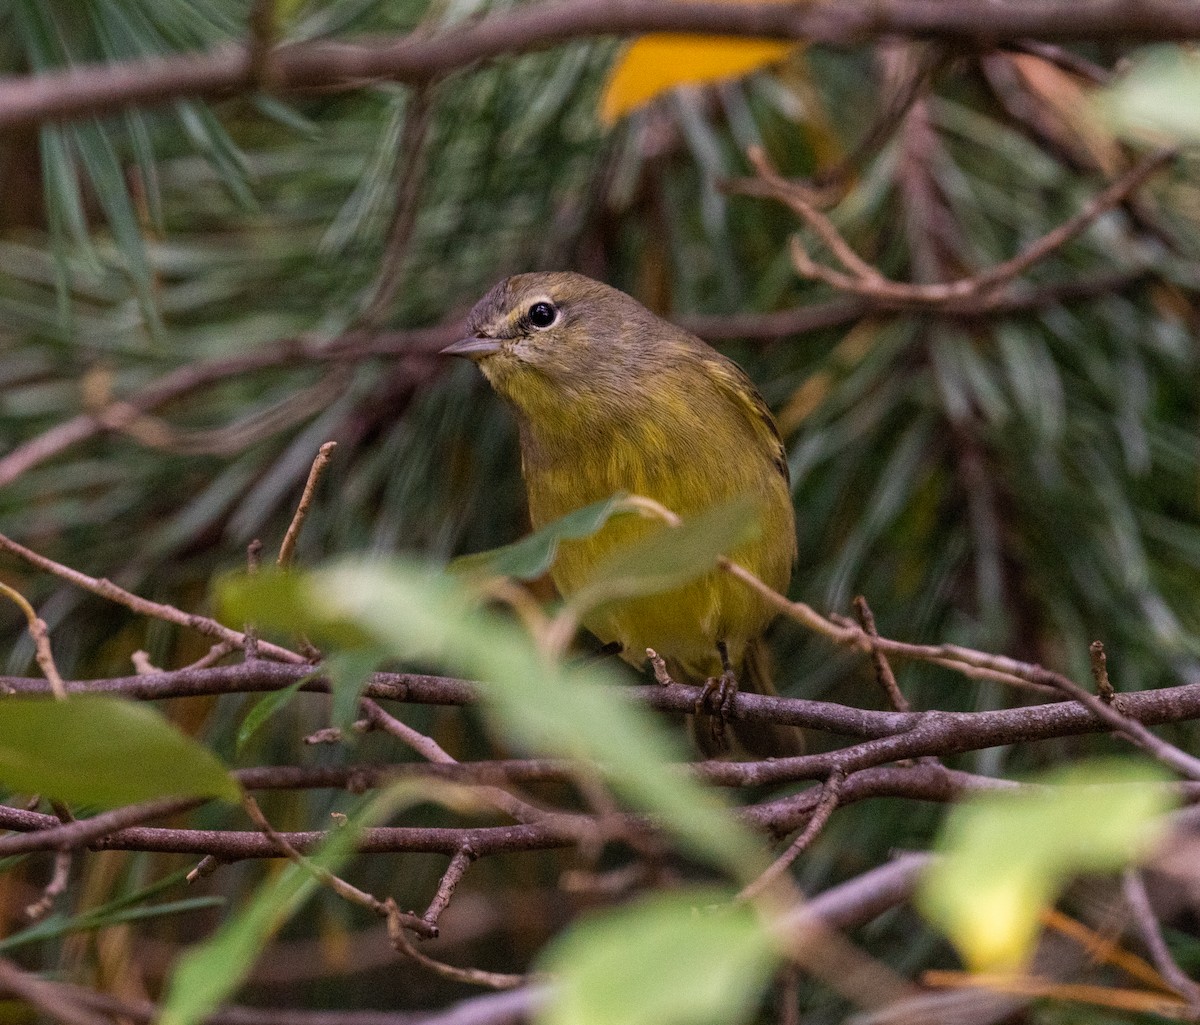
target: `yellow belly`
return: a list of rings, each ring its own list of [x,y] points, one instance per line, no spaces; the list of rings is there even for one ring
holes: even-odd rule
[[[794,515],[787,483],[767,457],[742,450],[737,458],[699,446],[673,446],[674,451],[687,451],[691,457],[682,462],[654,459],[652,447],[622,445],[602,454],[599,444],[571,459],[542,459],[536,467],[524,466],[533,524],[537,528],[585,505],[620,491],[647,495],[685,518],[746,492],[758,498],[760,528],[757,535],[728,554],[778,591],[787,589],[795,547]],[[620,642],[624,659],[641,666],[648,646],[700,678],[719,674],[721,667],[717,644],[724,640],[734,665],[740,665],[746,643],[762,634],[774,613],[749,587],[716,569],[683,586],[652,595],[613,601],[588,613],[583,623],[603,642]],[[590,538],[562,542],[551,574],[563,596],[570,597],[588,583],[597,568],[614,550],[664,526],[659,523],[629,514],[614,518]]]

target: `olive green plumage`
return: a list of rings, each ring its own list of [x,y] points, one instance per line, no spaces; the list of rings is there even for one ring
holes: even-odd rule
[[[729,554],[775,589],[786,590],[796,553],[794,517],[783,446],[769,409],[749,378],[731,361],[691,334],[662,320],[624,293],[573,272],[521,274],[498,283],[470,312],[467,338],[446,350],[474,358],[494,388],[516,410],[531,519],[535,528],[619,491],[649,496],[684,517],[746,493],[758,500],[760,533]],[[701,682],[723,672],[717,644],[724,641],[742,689],[772,693],[761,636],[774,614],[756,594],[723,572],[715,571],[670,592],[612,602],[594,611],[584,623],[602,642],[620,642],[624,659],[643,665],[646,647],[654,647],[683,678]],[[635,517],[618,517],[589,538],[561,544],[551,575],[564,596],[579,590],[605,555],[655,527]],[[733,723],[736,738],[753,754],[782,755],[800,750],[799,731]],[[719,746],[719,731],[697,728],[697,740],[708,754]]]

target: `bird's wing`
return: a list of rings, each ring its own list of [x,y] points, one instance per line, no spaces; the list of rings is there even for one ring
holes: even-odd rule
[[[753,433],[760,441],[765,451],[769,452],[774,464],[786,483],[790,486],[790,474],[786,460],[785,449],[775,420],[766,402],[750,378],[735,363],[722,357],[705,357],[706,368],[720,390],[744,416]]]

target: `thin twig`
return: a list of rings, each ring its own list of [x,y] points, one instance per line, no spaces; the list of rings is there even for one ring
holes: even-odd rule
[[[1177,1019],[1187,1010],[1187,1004],[1179,998],[1159,992],[1119,989],[1097,985],[1063,983],[1056,980],[1025,976],[931,970],[922,974],[921,981],[926,987],[983,989],[998,993],[1060,1000],[1141,1013],[1155,1014]]]
[[[487,802],[522,823],[531,823],[554,819],[561,828],[577,830],[581,843],[596,834],[596,824],[586,816],[564,813],[545,808],[512,793],[503,787],[487,785],[479,788],[478,795]],[[423,757],[436,764],[457,765],[457,761],[431,738],[419,732],[388,713],[370,698],[362,698],[361,703],[370,725],[400,739]]]
[[[735,35],[858,47],[871,40],[904,36],[939,40],[961,47],[992,47],[1003,42],[1033,38],[1051,42],[1094,40],[1133,42],[1190,40],[1200,35],[1200,11],[1188,0],[1136,0],[1122,3],[1018,2],[982,5],[972,0],[932,3],[927,0],[828,0],[822,3],[658,2],[651,0],[576,0],[516,8],[431,35],[420,30],[407,36],[346,41],[323,40],[276,47],[271,54],[271,80],[276,90],[362,88],[384,80],[419,83],[503,54],[527,52],[582,38],[664,32]],[[102,67],[80,67],[0,82],[0,127],[103,114],[132,106],[170,102],[182,97],[213,97],[246,90],[254,85],[245,46],[224,46],[205,53],[134,59]]]
[[[56,700],[65,700],[67,695],[65,685],[54,660],[50,642],[48,626],[36,613],[29,602],[18,590],[0,581],[0,595],[6,596],[18,606],[26,618],[27,628],[35,647],[35,658],[50,686]]]
[[[1155,914],[1141,873],[1135,868],[1127,868],[1123,875],[1122,888],[1125,901],[1133,915],[1134,922],[1155,966],[1166,981],[1187,1003],[1194,1019],[1200,1016],[1200,986],[1183,971],[1171,953],[1163,936],[1160,924]]]
[[[388,898],[387,926],[389,939],[395,949],[440,977],[457,982],[500,990],[513,989],[535,980],[534,976],[490,972],[473,968],[463,969],[431,958],[419,951],[408,938],[402,916],[392,899]]]
[[[432,83],[422,83],[412,90],[402,130],[397,143],[395,180],[396,193],[392,217],[378,273],[370,292],[370,297],[355,326],[376,327],[383,321],[402,283],[402,272],[416,220],[424,174],[424,161],[434,110]]]
[[[433,930],[434,935],[438,935],[438,923],[441,915],[448,905],[456,887],[470,865],[477,857],[469,846],[464,846],[454,854],[440,881],[436,893],[421,919]]]
[[[299,502],[280,547],[277,564],[280,568],[286,568],[292,564],[296,544],[312,503],[317,486],[331,458],[337,442],[329,441],[321,445],[311,467]]]
[[[856,254],[831,221],[812,204],[804,189],[778,175],[760,147],[752,147],[748,154],[760,177],[736,184],[739,192],[782,201],[816,232],[845,270],[816,263],[796,235],[790,240],[791,253],[797,272],[803,277],[821,280],[842,291],[922,307],[937,307],[999,289],[1078,235],[1103,214],[1126,199],[1155,172],[1178,153],[1174,147],[1161,148],[1145,156],[1127,172],[1095,196],[1073,216],[1039,238],[1015,256],[975,274],[955,280],[925,284],[897,282],[887,278]]]
[[[892,708],[900,712],[911,712],[911,706],[898,686],[894,673],[885,655],[873,644],[870,651],[875,670],[876,679],[885,693]],[[865,631],[872,639],[877,640],[879,636],[873,614],[864,596],[860,595],[854,599],[854,608],[859,621]]]
[[[41,569],[106,599],[122,605],[139,614],[169,622],[242,647],[246,639],[244,633],[226,627],[215,620],[195,613],[186,613],[173,606],[151,601],[134,594],[103,578],[94,578],[37,553],[0,534],[0,550],[8,552]],[[293,651],[262,641],[259,650],[283,662],[303,663],[304,659]]]
[[[79,1004],[71,993],[63,990],[55,983],[44,980],[19,968],[7,958],[0,957],[0,991],[22,999],[47,1016],[66,1025],[110,1025],[109,1019],[93,1012]]]
[[[25,907],[25,915],[31,922],[37,922],[46,916],[53,909],[55,901],[66,891],[73,859],[71,850],[59,850],[55,855],[51,879],[43,889],[39,900]]]
[[[780,856],[754,880],[743,888],[735,898],[739,901],[751,901],[767,890],[792,864],[796,858],[816,839],[839,804],[840,790],[845,780],[845,773],[836,769],[821,786],[821,798],[804,829]]]
[[[1108,676],[1106,655],[1102,641],[1097,640],[1092,643],[1089,648],[1092,673],[1095,681],[1099,697],[1107,704],[1112,705],[1116,698],[1116,692]]]
[[[311,874],[317,881],[345,900],[365,908],[390,921],[393,914],[404,928],[411,929],[421,935],[431,935],[422,919],[410,913],[399,911],[390,899],[385,902],[354,886],[312,860],[295,848],[285,836],[274,829],[251,795],[243,794],[243,808],[257,827],[271,842],[279,852]]]

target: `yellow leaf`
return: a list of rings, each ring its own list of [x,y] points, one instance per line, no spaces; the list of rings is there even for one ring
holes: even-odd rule
[[[608,125],[663,92],[680,85],[710,82],[739,77],[783,58],[796,44],[772,40],[693,35],[653,34],[636,39],[626,50],[610,73],[600,103],[600,117]]]

